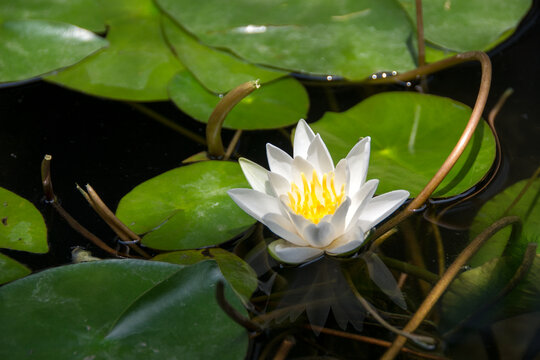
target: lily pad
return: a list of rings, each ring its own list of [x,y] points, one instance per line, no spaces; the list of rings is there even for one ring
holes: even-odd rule
[[[274,0],[262,2],[239,0],[224,2],[217,0],[198,2],[187,0],[156,0],[159,6],[175,20],[204,43],[217,48],[226,48],[250,62],[302,73],[339,75],[351,79],[364,79],[374,72],[393,70],[406,70],[414,68],[414,60],[407,44],[415,33],[406,14],[397,2],[392,0],[347,0],[337,3],[326,0],[311,0],[308,7],[303,1]]]
[[[105,25],[105,18],[103,8],[99,2],[95,0],[18,0],[16,1],[0,1],[0,19],[4,21],[9,20],[51,20],[75,25],[94,32],[103,32],[106,30]],[[105,1],[104,4],[110,3],[110,1]]]
[[[473,320],[468,326],[476,326],[481,327],[488,323],[513,316],[540,310],[540,255],[537,254],[528,272],[512,291],[491,306],[486,309],[485,305],[490,303],[494,297],[497,297],[509,282],[517,270],[516,263],[508,258],[496,258],[483,264],[483,265],[464,272],[453,282],[441,301],[442,309],[442,328],[447,330],[472,314],[482,310],[482,316]]]
[[[372,96],[344,113],[326,113],[322,119],[312,124],[313,131],[320,133],[335,161],[344,158],[361,137],[371,136],[371,154],[368,178],[381,179],[377,192],[382,193],[397,189],[406,189],[414,197],[421,191],[443,163],[457,142],[470,117],[471,109],[465,105],[447,98],[408,92],[390,92]],[[434,196],[447,197],[459,194],[470,188],[483,178],[491,166],[495,157],[495,140],[489,128],[482,120],[465,151],[454,167],[435,192]]]
[[[146,246],[164,250],[178,250],[199,248],[219,244],[238,234],[254,223],[253,218],[243,212],[227,195],[227,189],[249,187],[238,163],[222,161],[207,161],[188,165],[168,171],[137,186],[120,200],[116,215],[136,233],[145,234],[142,241]]]
[[[2,55],[0,59],[0,82],[11,82],[39,76],[57,69],[67,67],[77,63],[86,57],[94,53],[108,44],[106,40],[89,31],[76,26],[58,22],[42,20],[22,20],[18,21],[7,21],[0,24],[0,51]]]
[[[270,129],[284,127],[295,123],[301,118],[306,116],[309,104],[308,96],[304,87],[296,80],[292,78],[285,78],[262,86],[238,103],[227,116],[223,126],[226,128],[251,130],[256,129]],[[186,70],[176,75],[171,82],[169,88],[171,99],[182,111],[197,120],[206,123],[213,110],[222,97],[207,90]]]
[[[41,214],[30,202],[19,196],[5,189],[0,187],[0,248],[4,248],[24,251],[36,253],[46,253],[48,250],[46,225]]]
[[[116,18],[109,21],[110,28],[107,36],[110,46],[106,50],[95,55],[78,64],[55,75],[47,77],[46,80],[93,95],[106,97],[119,100],[140,101],[155,101],[168,99],[167,86],[174,74],[183,69],[182,65],[174,56],[166,44],[161,33],[159,14],[155,8],[155,13],[148,16]]]
[[[206,260],[214,260],[218,265],[224,277],[229,283],[235,291],[246,303],[258,286],[257,276],[253,269],[244,261],[234,254],[220,248],[208,248],[201,250],[188,250],[165,253],[155,256],[153,260],[182,265],[191,265]]]
[[[504,253],[505,255],[521,257],[528,243],[535,243],[539,244],[536,252],[540,254],[540,178],[535,180],[515,204],[514,202],[520,193],[529,182],[529,180],[522,180],[509,187],[484,204],[474,219],[470,231],[470,238],[472,239],[496,221],[505,216],[515,215],[521,218],[523,227],[519,241],[514,244],[507,245],[511,229],[509,227],[500,231],[487,241],[469,262],[471,266],[475,267],[481,265],[487,261],[500,256]]]
[[[8,257],[1,253],[0,254],[0,284],[2,284],[21,278],[30,274],[32,271],[22,264]]]
[[[149,261],[125,260],[109,260],[66,266],[51,269],[8,284],[0,289],[0,354],[1,358],[22,359],[30,355],[40,359],[173,359],[179,356],[191,359],[201,358],[240,359],[246,355],[248,340],[246,331],[230,319],[219,307],[215,299],[215,283],[223,279],[216,265],[212,262],[204,262],[188,267]],[[238,300],[227,285],[226,293],[230,302],[240,311],[244,312]]]
[[[261,67],[244,61],[227,52],[217,50],[202,44],[175,23],[169,18],[163,15],[162,20],[162,25],[168,42],[175,53],[180,60],[190,71],[199,82],[210,91],[216,93],[224,93],[243,83],[256,79],[259,79],[263,84],[276,79],[287,75],[286,72]]]
[[[427,41],[440,47],[457,51],[488,50],[505,39],[513,32],[532,4],[532,0],[515,0],[511,1],[499,0],[488,1],[482,0],[422,0],[424,31],[424,36]],[[398,0],[409,15],[414,25],[416,23],[415,6],[415,0]]]

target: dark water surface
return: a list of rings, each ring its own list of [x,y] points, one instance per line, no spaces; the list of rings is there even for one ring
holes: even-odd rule
[[[182,160],[205,149],[133,109],[129,104],[87,96],[44,82],[35,82],[15,87],[0,88],[0,185],[33,202],[44,214],[49,230],[50,253],[43,255],[22,254],[11,251],[4,252],[38,270],[71,262],[71,248],[80,244],[99,256],[105,256],[68,226],[51,208],[44,204],[40,179],[40,163],[44,154],[51,154],[54,189],[62,204],[81,223],[103,239],[112,239],[114,235],[89,207],[75,188],[75,183],[83,184],[90,183],[108,205],[114,209],[121,197],[141,182],[180,165]],[[511,87],[515,90],[496,119],[496,125],[503,148],[501,169],[489,186],[477,196],[463,203],[442,220],[448,225],[441,229],[445,240],[451,239],[455,246],[448,248],[447,258],[451,260],[468,240],[466,228],[481,205],[500,191],[519,180],[530,177],[540,164],[540,19],[539,1],[535,1],[535,6],[513,37],[490,53],[493,65],[493,81],[485,116],[507,88]],[[429,93],[450,97],[473,107],[477,94],[480,75],[478,64],[470,63],[441,72],[429,78]],[[347,109],[372,92],[380,89],[344,86],[329,90],[307,84],[312,106],[308,120],[316,120],[328,109]],[[256,161],[265,164],[264,143],[269,142],[285,149],[290,149],[287,139],[277,131],[255,132],[243,135],[238,151]],[[527,344],[523,336],[511,337],[521,329],[508,330],[516,323],[511,323],[498,331],[510,342],[501,348],[501,358],[516,358]],[[150,107],[204,136],[204,127],[181,113],[171,103],[152,103]],[[472,347],[456,353],[457,358],[468,351],[470,358],[488,358],[484,350],[475,346],[474,340],[464,337],[459,340],[464,347],[471,341]],[[540,316],[527,316],[519,320],[532,330],[540,327]],[[233,133],[226,131],[224,144]]]

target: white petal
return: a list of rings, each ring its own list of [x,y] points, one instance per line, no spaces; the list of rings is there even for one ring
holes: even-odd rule
[[[349,193],[353,194],[358,191],[365,181],[367,174],[369,162],[370,150],[370,137],[365,137],[356,144],[351,150],[348,154],[346,158],[348,163],[350,180],[350,186]]]
[[[318,248],[322,248],[328,246],[336,237],[336,233],[331,223],[325,222],[320,222],[317,224],[309,224],[304,230],[302,234],[303,238],[312,246]]]
[[[271,195],[275,195],[270,185],[268,175],[270,172],[263,167],[245,158],[240,158],[239,163],[246,178],[253,189],[257,191],[265,193]]]
[[[327,254],[332,255],[338,255],[346,253],[354,250],[361,246],[365,239],[365,233],[363,229],[359,226],[353,226],[348,232],[341,236],[337,239],[329,246],[325,250]]]
[[[345,185],[345,190],[346,194],[349,194],[349,173],[348,164],[346,159],[341,159],[336,166],[334,173],[335,175],[334,181],[335,183],[335,188],[337,192],[340,192],[342,185]]]
[[[268,175],[269,182],[273,191],[278,197],[282,195],[286,195],[290,190],[291,192],[291,185],[287,179],[277,173],[269,172]]]
[[[315,138],[309,146],[308,151],[307,159],[314,167],[320,175],[330,172],[334,170],[334,166],[333,161],[327,148],[319,134],[317,134]]]
[[[281,214],[282,212],[279,200],[276,198],[252,189],[232,189],[227,192],[234,202],[247,213],[251,216],[260,221],[265,214],[272,213]]]
[[[266,147],[267,151],[267,156],[270,170],[283,176],[288,179],[291,177],[291,169],[292,159],[287,153],[271,144],[267,143]]]
[[[276,240],[269,245],[269,251],[271,255],[279,261],[291,264],[298,264],[306,262],[319,256],[325,252],[323,250],[310,247],[300,247],[287,242],[283,240]]]
[[[364,210],[371,200],[376,190],[380,180],[375,179],[371,179],[364,184],[356,194],[352,195],[351,202],[351,207],[350,207],[346,222],[346,232],[353,225],[358,221],[358,219]],[[372,227],[367,227],[368,230]]]
[[[371,199],[359,216],[359,220],[358,220],[363,228],[368,230],[377,225],[381,221],[387,217],[397,209],[409,196],[409,192],[402,190],[398,190],[390,192],[375,197]]]
[[[303,184],[301,176],[302,172],[306,177],[309,182],[310,181],[314,170],[314,166],[302,157],[295,157],[292,163],[291,176],[292,181],[303,191]]]
[[[315,135],[303,118],[298,123],[295,132],[294,138],[293,153],[294,157],[301,156],[306,159],[309,146],[314,139]]]
[[[272,213],[273,214],[268,214],[262,217],[261,222],[267,226],[272,232],[284,239],[296,245],[301,246],[306,246],[309,244],[305,240],[298,235],[295,228],[291,223],[289,219],[281,215],[276,214]]]
[[[288,215],[296,229],[299,234],[303,234],[304,230],[308,225],[313,224],[312,222],[308,220],[304,217],[300,215],[295,214],[289,207],[287,207]]]
[[[346,220],[347,214],[350,208],[351,200],[348,196],[328,220],[332,225],[334,229],[337,237],[340,234],[344,233],[346,224]],[[324,221],[326,217],[320,220]]]

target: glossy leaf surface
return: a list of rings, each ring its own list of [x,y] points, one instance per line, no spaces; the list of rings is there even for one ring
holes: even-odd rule
[[[383,93],[371,97],[343,113],[326,113],[322,119],[312,124],[313,131],[320,133],[336,162],[345,157],[350,150],[362,137],[371,136],[371,153],[368,177],[381,180],[377,192],[382,193],[398,189],[405,189],[411,193],[411,197],[415,197],[433,176],[453,149],[469,119],[471,111],[467,106],[449,99],[436,96],[402,92],[400,93]],[[435,192],[433,196],[446,197],[459,194],[470,188],[483,178],[491,166],[495,156],[495,145],[494,138],[488,126],[482,121],[462,156]]]
[[[108,45],[106,40],[87,30],[71,25],[58,22],[42,20],[26,20],[14,21],[0,22],[0,74],[0,82],[11,82],[39,76],[55,70],[73,65],[102,48]]]
[[[0,188],[0,248],[4,248],[24,251],[36,253],[46,253],[48,250],[47,237],[47,231],[44,220],[40,212],[29,201],[3,188]]]
[[[234,188],[245,188],[249,186],[238,164],[234,162],[216,161],[205,161],[174,169],[151,179],[137,186],[120,201],[116,215],[135,232],[144,234],[143,243],[149,247],[165,250],[175,250],[190,249],[219,244],[238,234],[255,221],[246,214],[228,197],[227,190]]]
[[[174,74],[183,69],[182,65],[173,55],[163,39],[159,23],[159,13],[146,16],[119,18],[109,21],[110,28],[107,36],[110,46],[105,50],[89,58],[73,67],[46,79],[52,82],[93,95],[106,97],[119,100],[146,101],[168,100],[167,85]]]
[[[470,231],[470,238],[472,239],[496,221],[503,217],[512,215],[520,217],[523,226],[521,236],[517,243],[508,244],[511,228],[502,229],[486,242],[470,261],[470,266],[478,266],[494,258],[501,256],[505,251],[505,255],[521,257],[527,244],[532,242],[538,244],[537,253],[540,253],[540,179],[536,179],[533,183],[529,183],[529,180],[522,180],[509,187],[484,204],[473,220]]]
[[[245,98],[231,110],[224,123],[225,128],[252,130],[256,129],[269,129],[287,126],[295,123],[301,118],[306,116],[309,104],[309,100],[305,89],[297,80],[290,78],[285,78],[262,86]],[[198,121],[207,122],[213,110],[218,103],[221,97],[207,90],[186,70],[174,77],[169,87],[170,96],[174,103],[184,112]]]
[[[252,268],[240,258],[234,254],[220,248],[210,248],[201,250],[188,250],[165,253],[155,256],[153,260],[182,265],[191,265],[206,260],[214,260],[218,265],[223,275],[232,287],[243,300],[248,301],[252,294],[257,289],[257,276]]]
[[[413,34],[413,29],[407,16],[398,3],[392,0],[346,0],[337,2],[324,0],[311,1],[308,7],[303,1],[291,1],[277,0],[261,2],[242,0],[224,2],[217,0],[195,2],[187,0],[156,0],[160,7],[204,43],[211,46],[228,48],[234,53],[251,62],[303,73],[338,75],[353,79],[365,79],[373,72],[414,68],[414,60],[406,44]]]
[[[168,42],[176,55],[202,85],[212,92],[217,93],[225,93],[232,89],[240,84],[253,80],[259,79],[260,83],[264,84],[268,82],[287,75],[288,73],[272,69],[265,68],[248,63],[226,52],[211,48],[202,44],[167,17],[163,16],[162,21],[163,28]]]
[[[116,359],[172,359],[182,353],[182,358],[213,358],[236,359],[245,357],[248,339],[245,330],[227,317],[217,304],[215,298],[215,285],[222,277],[216,265],[210,261],[183,268],[176,265],[147,261],[125,260],[110,260],[53,268],[7,285],[0,289],[0,329],[3,336],[0,340],[0,355],[4,358],[25,358],[30,350],[33,357],[41,359],[105,358]],[[243,311],[238,300],[227,287],[228,299],[239,311]]]

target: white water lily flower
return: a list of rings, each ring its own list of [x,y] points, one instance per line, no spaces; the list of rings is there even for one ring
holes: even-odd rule
[[[272,242],[269,246],[269,251],[276,259],[289,264],[299,264],[315,258],[325,253],[329,255],[339,255],[352,252],[361,246],[369,230],[396,210],[410,195],[406,190],[398,190],[373,197],[379,180],[373,179],[366,182],[370,151],[370,137],[365,137],[354,146],[345,159],[340,160],[336,166],[319,134],[315,134],[303,119],[297,125],[293,147],[293,158],[280,149],[270,144],[266,146],[270,171],[244,158],[238,159],[243,171],[253,189],[231,189],[228,193],[235,202],[247,213],[265,225],[282,239]]]

